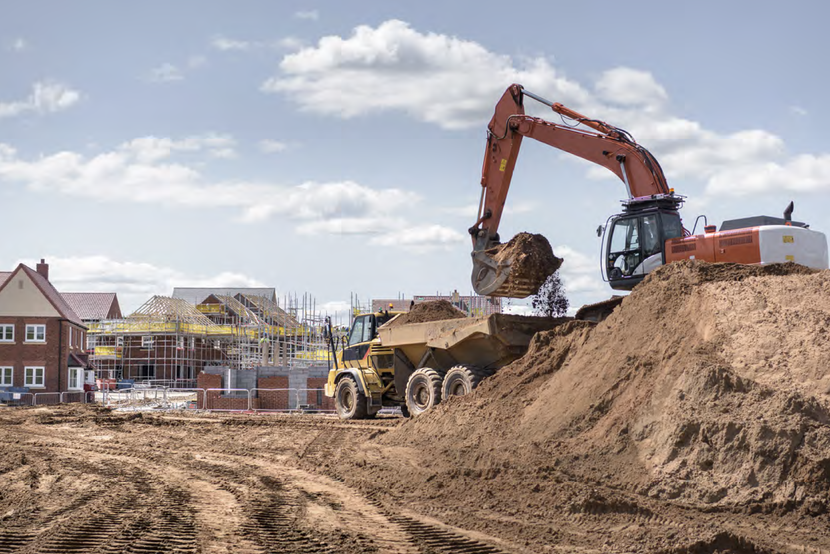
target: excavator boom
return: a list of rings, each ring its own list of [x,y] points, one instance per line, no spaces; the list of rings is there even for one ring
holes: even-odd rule
[[[625,131],[604,122],[586,117],[557,103],[550,102],[514,84],[507,89],[498,103],[488,128],[487,145],[483,163],[481,183],[482,189],[477,222],[469,229],[473,243],[473,287],[478,294],[521,298],[536,293],[548,276],[540,274],[524,275],[516,271],[514,265],[515,256],[499,256],[500,243],[498,229],[523,137],[528,137],[605,167],[617,176],[625,184],[629,199],[671,193],[658,161]],[[524,97],[529,97],[548,106],[556,113],[573,122],[573,126],[563,123],[555,123],[524,114]],[[559,264],[550,263],[553,272]]]

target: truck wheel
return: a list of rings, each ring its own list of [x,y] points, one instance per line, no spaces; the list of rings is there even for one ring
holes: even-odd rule
[[[462,396],[468,394],[477,387],[482,380],[489,375],[489,372],[471,366],[463,365],[458,365],[451,368],[447,373],[443,381],[442,392],[442,397],[447,398],[451,396]]]
[[[417,416],[434,406],[440,403],[441,397],[441,384],[443,375],[434,369],[428,368],[421,368],[412,373],[407,383],[405,395],[406,404],[411,416]]]
[[[335,391],[335,404],[337,413],[340,418],[344,420],[355,419],[365,419],[367,415],[367,400],[365,394],[361,393],[355,380],[350,377],[345,377],[338,382]]]

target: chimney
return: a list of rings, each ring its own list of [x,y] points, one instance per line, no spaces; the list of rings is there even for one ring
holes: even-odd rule
[[[42,258],[40,262],[36,265],[36,269],[37,273],[44,277],[48,282],[49,274],[49,266]]]

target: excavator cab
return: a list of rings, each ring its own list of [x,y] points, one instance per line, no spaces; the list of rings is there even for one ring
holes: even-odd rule
[[[685,236],[679,213],[675,210],[668,210],[657,208],[639,208],[612,217],[606,226],[604,256],[604,271],[606,279],[614,290],[630,290],[650,272],[665,263],[665,244],[667,240]]]

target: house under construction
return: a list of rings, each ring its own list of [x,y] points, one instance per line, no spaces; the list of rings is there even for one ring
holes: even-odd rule
[[[91,360],[96,367],[98,378],[190,382],[206,367],[222,367],[235,370],[252,369],[259,366],[293,367],[327,362],[328,354],[323,336],[322,318],[313,317],[313,305],[307,296],[286,299],[286,309],[281,308],[273,295],[254,294],[244,289],[189,289],[208,293],[195,303],[182,298],[154,296],[127,318],[104,321],[91,325],[88,331]]]

